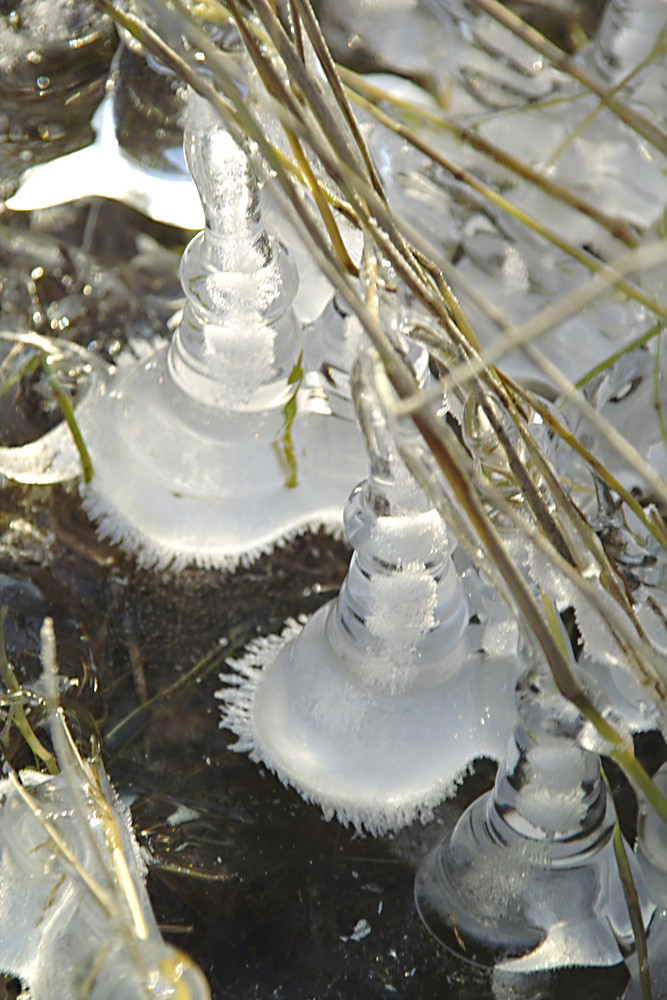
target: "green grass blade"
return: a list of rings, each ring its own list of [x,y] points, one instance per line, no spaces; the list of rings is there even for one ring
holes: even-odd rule
[[[83,476],[86,483],[90,482],[94,473],[92,461],[76,418],[71,402],[54,371],[50,369],[48,359],[42,355],[41,363],[64,419],[69,428],[78,451],[82,467]]]

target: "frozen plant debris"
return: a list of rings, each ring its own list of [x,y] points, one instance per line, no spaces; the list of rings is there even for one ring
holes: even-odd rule
[[[56,699],[55,641],[52,622],[47,619],[42,629],[42,655],[53,742],[60,771],[53,777],[31,770],[11,774],[0,783],[0,969],[23,980],[34,1000],[142,1000],[156,996],[186,1000],[208,1000],[210,992],[202,972],[188,957],[162,940],[145,887],[146,866],[132,831],[129,813],[119,800],[99,759],[84,760],[76,749]]]

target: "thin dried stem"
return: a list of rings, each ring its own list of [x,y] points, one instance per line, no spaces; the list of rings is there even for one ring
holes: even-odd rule
[[[633,248],[639,244],[637,234],[625,221],[612,217],[570,190],[488,140],[473,128],[460,125],[441,111],[435,113],[419,105],[394,96],[366,78],[343,67],[338,67],[342,79],[350,88],[352,100],[372,115],[384,126],[433,159],[434,147],[419,137],[415,131],[380,108],[378,102],[387,102],[407,111],[437,129],[444,130],[454,135],[462,142],[544,192],[548,196],[569,206],[596,223],[614,238]],[[365,99],[364,94],[372,100]]]

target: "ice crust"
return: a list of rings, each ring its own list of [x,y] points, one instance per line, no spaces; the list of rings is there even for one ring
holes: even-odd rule
[[[85,774],[74,774],[69,767],[55,777],[25,769],[18,777],[29,801],[25,801],[9,778],[0,781],[0,822],[3,836],[0,852],[0,970],[20,978],[29,987],[32,1000],[79,1000],[88,985],[90,1000],[147,1000],[159,983],[164,997],[188,996],[191,1000],[206,1000],[208,991],[202,974],[183,956],[162,940],[145,888],[146,864],[132,832],[129,813],[117,797],[99,761],[91,765],[96,783],[88,784]],[[137,919],[145,928],[144,936],[136,938]],[[121,863],[129,880],[120,888]],[[140,915],[132,908],[131,897],[136,899]],[[115,857],[109,846],[115,841],[118,853]],[[99,897],[91,891],[90,882],[98,887]]]
[[[517,661],[501,658],[490,662],[480,655],[469,655],[464,669],[438,687],[429,687],[398,696],[357,679],[335,666],[321,639],[323,620],[332,608],[328,605],[317,613],[317,620],[288,621],[282,634],[261,639],[250,645],[243,659],[231,662],[232,672],[221,675],[222,725],[238,737],[232,748],[267,766],[286,785],[294,786],[302,797],[320,807],[326,820],[336,819],[377,836],[402,828],[415,820],[428,821],[436,805],[453,794],[475,759],[501,757],[513,719],[513,689],[517,671]],[[306,640],[294,658],[295,642],[301,634]],[[309,634],[302,630],[308,621],[312,624]]]

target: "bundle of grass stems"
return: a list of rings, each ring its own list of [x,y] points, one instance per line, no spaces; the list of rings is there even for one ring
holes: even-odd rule
[[[592,697],[564,637],[554,595],[531,584],[516,565],[491,516],[489,502],[525,534],[567,596],[587,645],[586,621],[595,621],[591,632],[631,674],[667,735],[667,674],[661,652],[640,623],[632,588],[536,443],[527,425],[536,411],[561,444],[585,461],[622,510],[628,509],[657,546],[667,550],[667,484],[536,346],[536,339],[614,288],[655,313],[654,336],[664,328],[667,307],[651,298],[634,279],[638,272],[665,263],[667,243],[640,243],[629,225],[610,217],[487,142],[475,129],[461,129],[458,138],[604,227],[617,250],[606,260],[573,246],[532,220],[476,177],[445,158],[406,122],[427,114],[444,128],[457,128],[446,115],[412,108],[406,118],[376,85],[334,63],[309,0],[288,0],[279,6],[272,0],[138,0],[130,5],[98,0],[101,6],[150,53],[211,102],[330,282],[361,322],[366,335],[360,348],[373,356],[377,389],[394,420],[413,420],[424,447],[402,457],[471,559],[491,580],[518,615],[527,639],[547,662],[558,688],[596,728],[610,757],[619,764],[635,788],[667,823],[667,801],[651,780],[603,703]],[[493,349],[484,351],[450,287],[452,263],[389,204],[354,111],[354,103],[452,175],[557,245],[589,269],[591,277],[517,327],[491,303],[484,303],[499,329]],[[561,71],[572,76],[648,144],[667,154],[667,134],[625,100],[622,86],[610,90],[536,30],[494,0],[471,0],[472,5],[497,19]],[[643,503],[561,422],[556,408],[503,373],[503,356],[519,347],[569,404],[581,413],[647,486]],[[474,462],[441,407],[442,395],[464,401],[472,396],[493,430],[522,503],[520,512]],[[385,279],[387,268],[420,309],[414,333],[428,349],[440,372],[437,388],[422,392],[395,339],[382,323],[382,298],[391,292]],[[364,249],[359,267],[350,258],[338,221],[343,217],[363,231]],[[234,27],[246,51],[218,48],[211,28]],[[596,368],[598,373],[636,344],[630,342]],[[638,953],[646,956],[641,919],[637,919]],[[656,605],[652,610],[659,621],[663,611]]]

